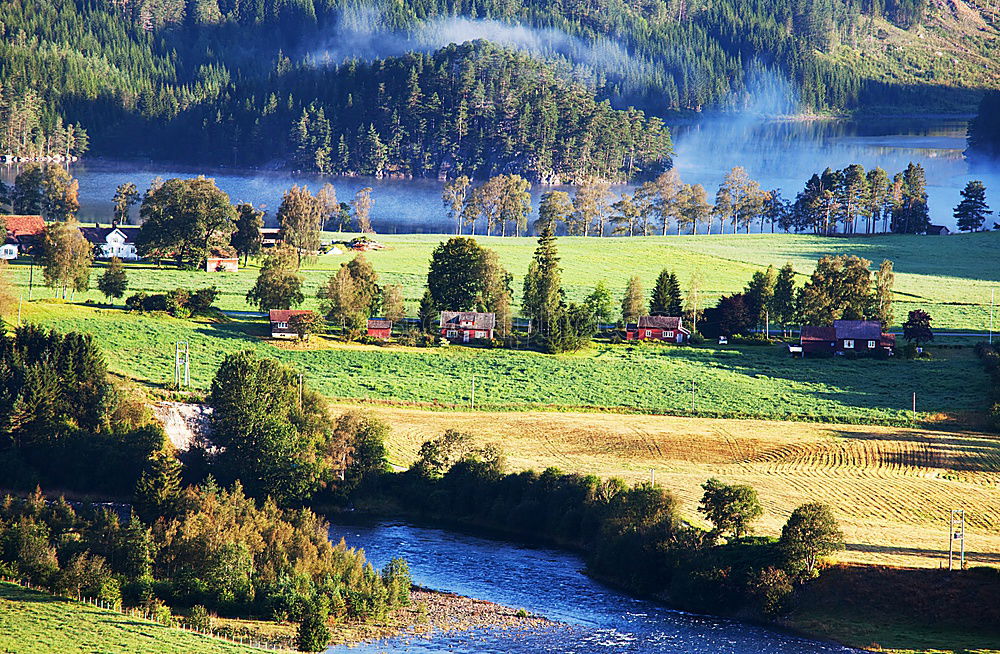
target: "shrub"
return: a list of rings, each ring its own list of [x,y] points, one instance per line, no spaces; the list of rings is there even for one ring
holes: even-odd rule
[[[705,337],[696,331],[695,333],[692,333],[688,341],[689,345],[696,346],[701,345],[705,343]]]
[[[208,632],[212,630],[213,624],[212,619],[207,610],[204,606],[199,604],[192,607],[187,618],[188,623],[192,629]]]
[[[143,292],[139,292],[128,297],[125,302],[126,309],[130,311],[142,311],[144,302],[147,296],[147,294]]]
[[[298,629],[296,644],[299,651],[306,652],[318,652],[326,649],[331,637],[329,630],[326,625],[327,611],[325,606],[318,602],[311,602],[307,608]]]
[[[793,587],[790,576],[783,570],[775,567],[769,567],[758,571],[752,575],[749,581],[749,591],[756,601],[760,613],[769,618],[775,618],[787,609],[787,602],[793,591]]]

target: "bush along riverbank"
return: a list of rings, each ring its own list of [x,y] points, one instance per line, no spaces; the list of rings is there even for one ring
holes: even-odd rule
[[[406,471],[369,479],[352,495],[357,509],[476,529],[518,540],[550,543],[582,553],[590,575],[634,594],[655,598],[681,610],[735,617],[794,629],[812,636],[837,639],[854,646],[869,646],[866,634],[876,633],[876,614],[883,630],[921,623],[987,635],[1000,624],[1000,607],[984,608],[972,623],[953,610],[929,614],[925,605],[913,602],[907,587],[915,593],[932,582],[888,568],[856,567],[830,566],[824,559],[844,547],[843,538],[828,506],[812,502],[794,510],[778,539],[752,535],[752,524],[763,512],[754,488],[707,480],[700,509],[715,528],[707,531],[680,519],[677,499],[665,488],[645,482],[629,488],[622,480],[562,473],[554,469],[506,474],[502,452],[495,448],[472,449],[469,435],[450,431],[422,446],[418,461]],[[881,614],[849,613],[855,626],[872,628],[851,630],[822,616],[846,615],[853,595],[868,583],[865,593],[879,597]],[[1000,575],[954,573],[978,592],[1000,592]],[[891,596],[880,593],[882,586],[895,588]],[[850,580],[851,593],[844,593],[845,577]]]

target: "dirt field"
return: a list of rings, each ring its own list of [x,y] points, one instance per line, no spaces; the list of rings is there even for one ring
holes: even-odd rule
[[[951,508],[965,508],[967,517],[967,560],[972,564],[1000,565],[1000,437],[976,433],[757,421],[716,420],[654,416],[564,413],[456,413],[382,407],[365,407],[393,425],[390,449],[393,464],[408,466],[422,442],[450,427],[468,431],[482,441],[502,445],[512,469],[556,467],[564,471],[622,477],[631,482],[649,478],[652,468],[657,482],[674,491],[683,503],[686,518],[701,522],[696,509],[702,481],[711,476],[756,487],[767,511],[757,531],[776,535],[792,509],[800,504],[817,499],[835,506],[849,547],[840,557],[842,561],[924,567],[947,565],[948,543],[947,519]]]

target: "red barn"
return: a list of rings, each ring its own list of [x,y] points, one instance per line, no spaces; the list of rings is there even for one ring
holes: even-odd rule
[[[371,337],[383,340],[388,340],[391,338],[393,321],[382,319],[369,319],[367,322],[367,335]]]
[[[495,313],[469,312],[462,312],[442,311],[440,319],[440,335],[451,341],[460,342],[467,342],[480,339],[490,339],[494,338],[495,318]]]
[[[682,317],[654,316],[641,316],[636,324],[626,326],[626,340],[659,340],[677,343],[686,343],[692,333],[682,326]]]
[[[15,258],[18,252],[27,254],[35,245],[40,245],[45,226],[43,218],[39,215],[1,215],[0,221],[6,225],[7,234],[0,233],[0,245],[9,244],[14,253],[13,257],[3,257],[6,258]]]
[[[891,352],[895,345],[895,335],[882,332],[881,323],[877,321],[838,320],[831,326],[802,326],[800,340],[802,355],[821,353],[840,354],[851,352],[859,354],[873,354],[879,350]]]

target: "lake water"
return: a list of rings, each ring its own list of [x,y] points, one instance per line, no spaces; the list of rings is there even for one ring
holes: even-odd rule
[[[378,568],[397,555],[407,559],[416,585],[496,602],[566,623],[570,627],[511,633],[482,630],[438,634],[431,637],[404,636],[354,647],[332,647],[326,651],[331,654],[374,654],[380,652],[439,653],[494,653],[526,654],[540,652],[574,654],[766,654],[846,653],[856,651],[837,645],[811,641],[738,622],[672,611],[653,602],[636,599],[610,589],[582,574],[583,563],[577,557],[558,550],[525,547],[437,529],[422,528],[395,522],[380,522],[363,526],[333,525],[330,538],[337,542],[343,536],[350,547],[363,547],[369,560]]]
[[[967,180],[984,179],[994,206],[1000,210],[1000,167],[974,169],[962,158],[967,123],[963,120],[937,119],[853,122],[841,121],[782,121],[727,114],[674,127],[676,166],[685,182],[703,184],[712,196],[729,168],[742,164],[764,189],[781,188],[786,198],[793,199],[810,175],[827,167],[842,168],[854,162],[869,168],[881,166],[892,174],[903,169],[912,160],[926,167],[932,222],[954,226],[952,211]],[[357,190],[367,185],[374,188],[373,224],[377,231],[385,233],[403,232],[450,233],[456,228],[446,217],[440,198],[442,184],[434,180],[397,180],[296,174],[283,171],[243,170],[218,170],[152,163],[114,161],[88,158],[71,169],[80,182],[81,221],[109,220],[115,187],[130,180],[143,192],[153,178],[187,177],[202,174],[213,177],[234,202],[250,202],[268,210],[268,219],[272,220],[284,190],[295,184],[306,184],[314,191],[327,180],[333,183],[341,201],[349,201]],[[535,186],[532,191],[536,209],[539,196],[553,187]],[[0,169],[0,178],[10,181],[16,169]]]

